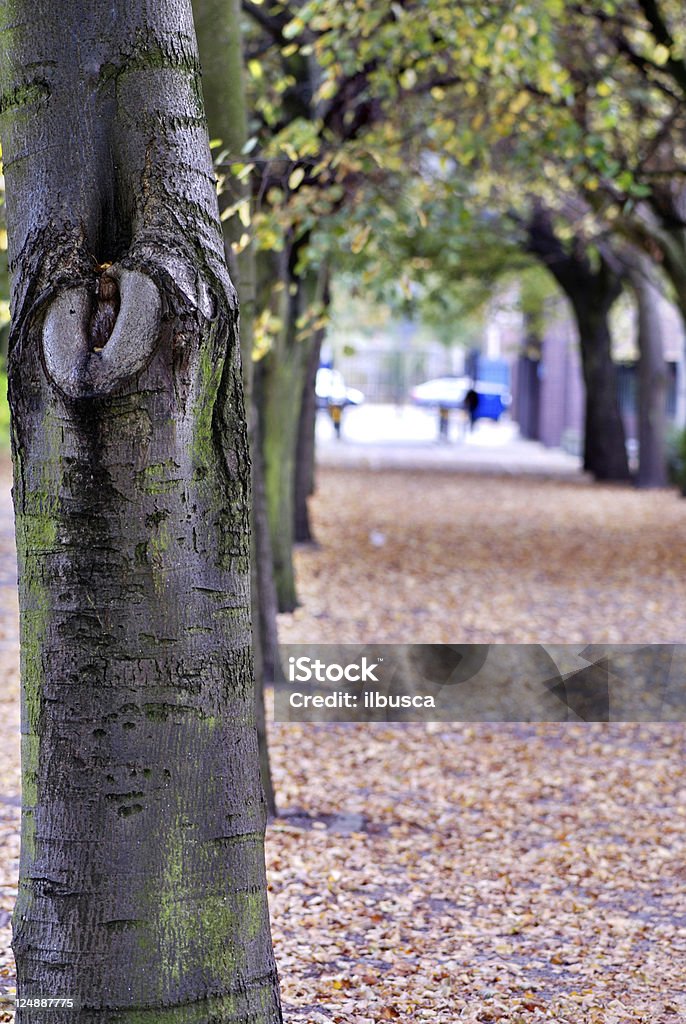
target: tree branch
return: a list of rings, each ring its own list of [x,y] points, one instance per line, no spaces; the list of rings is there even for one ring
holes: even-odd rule
[[[674,41],[660,10],[656,0],[638,0],[641,9],[646,19],[650,25],[653,33],[657,41],[668,48],[673,46]]]
[[[667,48],[670,52],[670,56],[664,66],[664,70],[668,72],[685,95],[686,93],[686,65],[682,60],[677,60],[671,55],[671,51],[674,44],[674,40],[656,0],[638,0],[641,9],[652,30],[654,36],[659,43]]]
[[[250,0],[241,0],[241,9],[247,14],[277,42],[284,44],[288,41],[293,42],[293,40],[286,40],[284,33],[284,28],[292,19],[291,13],[286,10],[283,14],[268,14],[263,7],[254,3]],[[305,33],[300,38],[305,39]],[[312,35],[308,33],[308,39]]]

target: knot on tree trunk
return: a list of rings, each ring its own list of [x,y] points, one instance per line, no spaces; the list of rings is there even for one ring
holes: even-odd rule
[[[68,398],[103,397],[119,389],[142,372],[151,360],[160,336],[162,301],[158,287],[150,277],[138,270],[126,269],[117,264],[107,268],[99,277],[96,291],[84,284],[66,288],[53,299],[47,310],[43,324],[42,343],[45,368],[54,385]]]
[[[105,271],[99,278],[97,285],[97,293],[93,308],[89,330],[93,352],[101,352],[112,334],[120,308],[120,302],[119,289],[115,278]]]

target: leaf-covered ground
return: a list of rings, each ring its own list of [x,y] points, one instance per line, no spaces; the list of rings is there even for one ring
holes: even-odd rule
[[[686,1019],[683,975],[686,956],[686,782],[682,725],[340,725],[272,726],[272,756],[281,816],[270,826],[267,850],[275,941],[288,1023],[304,1024],[400,1021],[604,1024],[678,1024]],[[640,494],[628,489],[507,478],[331,470],[321,474],[313,512],[320,547],[302,549],[297,556],[302,607],[282,620],[283,640],[308,642],[679,641],[686,625],[686,505],[672,493]],[[0,533],[0,631],[0,990],[13,986],[8,920],[16,888],[19,775],[16,608],[11,585],[11,525]]]
[[[395,1021],[605,1024],[675,1024],[686,1019],[686,782],[682,725],[317,725],[273,727],[272,751],[282,816],[271,829],[269,847],[274,925],[289,1019],[342,1024]],[[649,493],[583,483],[420,472],[369,472],[321,470],[312,511],[319,548],[304,547],[296,554],[302,607],[281,620],[282,639],[292,642],[678,642],[686,636],[686,504],[671,492]]]
[[[441,642],[650,643],[683,641],[686,636],[686,502],[672,491],[639,492],[627,487],[593,485],[576,478],[570,481],[427,472],[328,470],[318,473],[318,492],[312,503],[318,548],[304,547],[296,555],[302,606],[292,615],[282,617],[281,639],[286,642]]]
[[[271,828],[268,850],[274,928],[288,1021],[358,1024],[392,1020],[407,1022],[569,1022],[573,1024],[677,1023],[686,1020],[684,965],[686,958],[686,876],[684,743],[681,727],[621,725],[445,726],[322,725],[278,727],[273,742],[276,782],[284,815]]]

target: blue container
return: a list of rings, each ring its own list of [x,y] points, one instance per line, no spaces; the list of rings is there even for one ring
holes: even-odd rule
[[[478,381],[475,388],[479,399],[476,409],[475,419],[491,419],[497,422],[510,403],[509,393],[506,387],[494,384]]]

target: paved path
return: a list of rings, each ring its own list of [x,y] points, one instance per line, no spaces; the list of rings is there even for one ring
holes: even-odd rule
[[[434,411],[410,406],[366,405],[345,410],[341,440],[336,439],[327,413],[319,412],[317,422],[317,462],[323,466],[373,469],[390,468],[417,470],[427,469],[466,472],[500,473],[521,475],[530,474],[585,480],[580,459],[559,449],[549,449],[538,443],[520,439],[517,424],[506,422],[479,421],[473,433],[466,431],[459,412],[454,412],[448,441],[437,440],[437,417]]]

